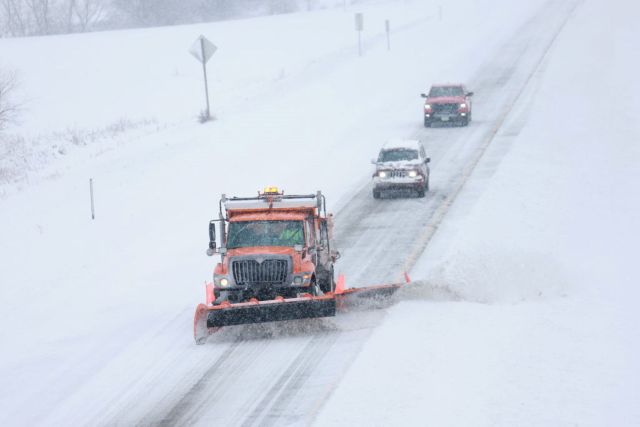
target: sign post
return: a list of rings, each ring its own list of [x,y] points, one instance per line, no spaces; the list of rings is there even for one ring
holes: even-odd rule
[[[95,220],[95,214],[94,199],[93,180],[91,177],[89,181],[90,191],[91,213],[91,216],[92,220]]]
[[[358,33],[358,52],[359,56],[362,56],[362,49],[361,36],[363,29],[363,13],[356,13],[355,16],[355,29]]]
[[[202,121],[206,121],[210,120],[210,107],[208,85],[206,64],[216,51],[217,47],[205,37],[202,34],[192,45],[189,51],[196,59],[202,63],[204,79],[206,106],[206,114]]]
[[[387,20],[385,20],[385,27],[387,39],[387,50],[389,51],[391,50],[390,37],[390,22],[387,18]]]

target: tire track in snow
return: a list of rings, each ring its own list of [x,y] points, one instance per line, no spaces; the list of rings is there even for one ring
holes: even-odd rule
[[[287,368],[284,373],[272,387],[268,390],[263,398],[241,425],[244,427],[249,427],[255,425],[270,426],[278,422],[283,415],[286,417],[286,409],[303,386],[312,373],[336,340],[336,334],[315,335]]]

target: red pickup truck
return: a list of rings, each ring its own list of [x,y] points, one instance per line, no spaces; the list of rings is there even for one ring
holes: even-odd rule
[[[425,98],[424,111],[424,123],[425,127],[429,127],[436,122],[446,123],[450,122],[459,124],[464,126],[468,125],[472,117],[472,107],[471,98],[474,92],[469,92],[463,84],[438,84],[431,87],[428,95],[423,93],[421,97]]]

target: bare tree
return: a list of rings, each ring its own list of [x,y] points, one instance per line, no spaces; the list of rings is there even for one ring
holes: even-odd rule
[[[0,130],[4,129],[11,123],[15,121],[20,108],[13,98],[18,85],[18,80],[16,72],[0,72]]]
[[[74,32],[74,13],[76,0],[68,0],[66,7],[65,20],[66,33],[70,33]]]
[[[14,37],[27,35],[28,29],[28,24],[26,16],[26,9],[23,0],[2,0],[0,12],[1,12],[2,24],[3,24],[0,28],[0,36],[6,35]]]
[[[79,31],[84,32],[89,31],[96,22],[104,18],[106,10],[103,0],[69,0],[70,6],[73,10],[79,26]]]
[[[28,8],[33,18],[35,27],[34,30],[35,34],[51,34],[51,16],[52,2],[55,0],[25,0]]]

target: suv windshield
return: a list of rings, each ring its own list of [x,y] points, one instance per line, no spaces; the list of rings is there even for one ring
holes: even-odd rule
[[[418,153],[416,150],[408,149],[393,149],[381,151],[378,160],[380,162],[405,161],[418,159]]]
[[[236,248],[260,246],[285,246],[304,245],[304,240],[303,221],[244,221],[240,222],[231,222],[229,225],[227,241],[227,248],[231,249]]]
[[[449,87],[432,87],[429,93],[429,97],[448,97],[465,96],[461,86],[451,86]]]

